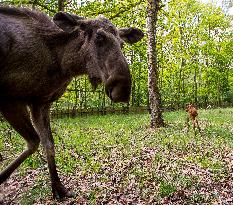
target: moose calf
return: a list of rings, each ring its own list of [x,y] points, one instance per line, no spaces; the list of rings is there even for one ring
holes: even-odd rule
[[[192,122],[192,123],[194,131],[195,133],[195,130],[196,126],[201,134],[201,130],[199,125],[198,122],[197,118],[198,114],[197,109],[194,105],[190,103],[190,105],[189,103],[186,107],[186,112],[188,112],[188,114],[186,122],[188,128],[189,130],[189,121],[191,118]]]

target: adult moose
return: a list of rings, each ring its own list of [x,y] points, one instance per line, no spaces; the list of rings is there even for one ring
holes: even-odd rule
[[[88,19],[62,12],[56,13],[52,20],[46,15],[42,13],[23,8],[18,8],[0,7],[0,111],[5,118],[12,126],[27,142],[27,149],[18,156],[5,170],[0,173],[0,184],[4,182],[12,173],[27,157],[35,152],[41,143],[46,152],[48,165],[51,181],[53,197],[63,198],[72,196],[71,192],[67,190],[61,182],[57,173],[54,157],[55,158],[54,143],[50,127],[49,110],[52,102],[59,98],[64,92],[67,86],[73,77],[78,75],[87,74],[93,87],[96,87],[99,83],[104,82],[106,92],[113,102],[128,102],[131,88],[131,79],[130,74],[126,60],[122,53],[121,48],[124,41],[132,44],[140,40],[143,36],[142,31],[134,28],[122,29],[118,29],[108,20],[104,18]]]

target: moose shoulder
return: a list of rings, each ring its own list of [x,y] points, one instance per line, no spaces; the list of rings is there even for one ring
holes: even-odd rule
[[[23,8],[18,8],[0,7],[0,111],[5,118],[12,126],[26,141],[28,146],[26,150],[22,153],[4,170],[0,174],[0,184],[4,182],[12,173],[26,158],[37,150],[40,142],[46,151],[48,165],[51,181],[53,196],[60,198],[73,195],[63,185],[58,176],[54,159],[55,155],[53,138],[50,127],[49,110],[52,102],[60,97],[64,92],[72,77],[85,74],[89,77],[91,83],[94,88],[100,83],[104,83],[106,93],[113,102],[128,102],[131,88],[131,78],[128,66],[125,58],[122,53],[121,49],[123,42],[134,43],[140,40],[143,36],[142,30],[131,28],[117,29],[110,21],[104,18],[88,19],[74,15],[62,12],[56,13],[52,20],[46,15],[47,14]]]

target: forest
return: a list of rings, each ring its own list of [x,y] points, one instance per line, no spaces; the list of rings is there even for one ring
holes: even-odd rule
[[[88,18],[104,16],[119,28],[135,27],[143,30],[144,38],[132,45],[125,44],[122,49],[130,68],[132,85],[129,103],[113,103],[106,94],[104,85],[99,85],[95,91],[87,76],[75,77],[68,86],[65,93],[53,103],[51,111],[46,106],[18,98],[14,103],[6,97],[8,104],[1,101],[4,97],[0,96],[0,204],[7,205],[152,205],[233,205],[233,60],[233,14],[229,12],[233,7],[233,0],[221,0],[221,7],[218,2],[198,0],[57,0],[0,0],[0,6],[25,7],[42,11],[52,17],[60,11]],[[151,56],[156,58],[155,84],[151,84]],[[151,102],[151,85],[156,85],[159,94],[156,103]],[[153,37],[149,24],[149,17],[157,17]],[[152,3],[156,5],[156,13],[149,8]],[[150,39],[155,39],[154,47],[150,45]],[[152,54],[148,48],[152,48]]]
[[[233,71],[232,67],[233,47],[232,16],[223,12],[222,8],[210,3],[203,3],[197,0],[173,0],[169,1],[163,1],[158,16],[156,43],[157,48],[158,70],[158,84],[161,95],[161,103],[164,108],[172,109],[184,108],[186,104],[191,102],[201,107],[205,108],[209,105],[215,107],[227,106],[232,105],[233,93]],[[52,16],[57,10],[62,10],[91,18],[102,15],[110,19],[113,23],[119,27],[137,27],[142,29],[146,34],[147,1],[141,0],[127,0],[123,1],[119,0],[93,1],[55,1],[51,0],[19,1],[1,1],[1,4],[8,4],[20,6],[27,6],[39,9],[47,13]],[[54,104],[54,110],[74,110],[72,111],[81,110],[86,111],[91,110],[104,111],[108,109],[113,110],[119,107],[125,109],[125,105],[111,103],[104,94],[104,88],[100,86],[95,92],[86,77],[79,77],[74,79],[61,99]],[[124,52],[130,66],[132,77],[132,90],[130,103],[126,106],[133,108],[138,107],[147,108],[149,104],[148,91],[147,35],[143,40],[133,45],[125,45]],[[230,2],[225,1],[225,8],[231,6]]]

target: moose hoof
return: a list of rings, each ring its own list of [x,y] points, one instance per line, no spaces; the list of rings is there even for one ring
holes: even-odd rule
[[[53,198],[62,199],[67,197],[70,198],[75,196],[75,194],[74,193],[70,191],[61,184],[58,185],[53,187],[52,190],[53,194]]]

